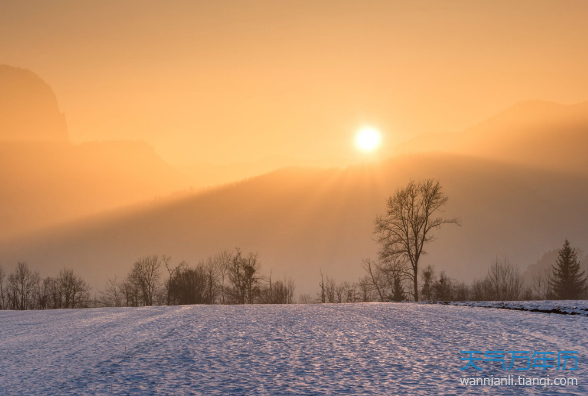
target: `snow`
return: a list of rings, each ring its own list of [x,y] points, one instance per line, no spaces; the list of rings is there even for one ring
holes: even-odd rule
[[[271,306],[196,306],[94,309],[15,312],[0,310],[0,391],[1,395],[76,394],[233,394],[289,395],[310,394],[537,394],[588,394],[588,373],[584,363],[588,352],[588,317],[469,307],[416,304],[369,303]],[[578,351],[578,371],[552,369],[512,372],[486,362],[482,373],[469,369],[461,372],[460,350],[497,350]],[[577,378],[579,385],[566,387],[465,387],[458,382],[464,376],[522,374],[530,376],[563,375]]]

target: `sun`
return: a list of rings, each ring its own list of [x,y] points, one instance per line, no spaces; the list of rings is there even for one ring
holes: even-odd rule
[[[380,133],[376,129],[372,128],[362,128],[358,133],[356,139],[356,143],[359,148],[366,151],[370,151],[375,149],[379,145],[380,141]]]

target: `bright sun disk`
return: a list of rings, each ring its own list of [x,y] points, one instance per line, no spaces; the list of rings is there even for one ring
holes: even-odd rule
[[[378,145],[380,140],[380,133],[376,130],[372,128],[364,128],[357,133],[356,143],[358,147],[364,150],[371,150],[375,149]]]

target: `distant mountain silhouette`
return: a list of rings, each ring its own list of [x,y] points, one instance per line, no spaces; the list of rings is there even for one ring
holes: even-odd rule
[[[64,114],[59,111],[57,100],[52,90],[39,76],[28,70],[0,64],[0,141],[36,141],[67,142],[69,138]]]
[[[516,105],[478,125],[468,129],[461,133],[431,134],[422,135],[398,146],[395,151],[396,154],[439,151],[478,156],[545,168],[584,172],[588,172],[588,102],[574,105],[564,105],[540,101],[527,101]]]
[[[260,252],[264,268],[279,277],[285,273],[294,277],[301,291],[315,291],[320,270],[340,280],[354,280],[361,274],[360,259],[377,254],[372,232],[374,215],[383,212],[385,198],[411,179],[439,178],[450,198],[445,215],[462,217],[463,227],[448,227],[437,233],[438,239],[429,246],[423,265],[432,264],[459,279],[469,279],[481,275],[495,257],[504,255],[524,269],[548,248],[557,248],[566,236],[583,248],[588,240],[588,206],[588,180],[586,176],[544,170],[463,156],[437,154],[405,156],[375,164],[328,170],[304,168],[288,168],[174,201],[132,211],[123,211],[7,242],[0,246],[0,262],[11,264],[23,259],[48,274],[63,266],[74,267],[94,285],[101,286],[108,276],[124,275],[137,257],[147,254],[169,254],[177,261],[184,260],[194,263],[221,249],[239,246],[246,251],[253,250]]]

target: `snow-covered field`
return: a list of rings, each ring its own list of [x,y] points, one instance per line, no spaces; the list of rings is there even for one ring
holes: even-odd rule
[[[0,310],[0,395],[87,394],[293,394],[508,394],[588,394],[588,372],[585,365],[588,352],[588,317],[468,307],[412,304],[372,303],[360,304],[265,306],[194,306],[10,312]],[[533,368],[528,371],[504,370],[494,362],[483,362],[483,371],[471,369],[460,371],[463,365],[461,350],[523,350],[556,352],[564,350],[578,351],[578,371]],[[505,376],[509,374],[553,378],[561,376],[578,378],[578,386],[462,386],[458,378],[470,376]]]

